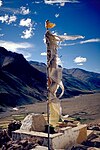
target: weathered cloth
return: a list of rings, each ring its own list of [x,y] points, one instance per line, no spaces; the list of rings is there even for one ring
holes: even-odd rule
[[[45,35],[46,42],[47,46],[47,68],[48,84],[48,100],[50,112],[50,124],[54,126],[56,126],[59,120],[61,115],[61,111],[60,100],[58,99],[56,94],[58,89],[61,88],[62,92],[61,92],[59,97],[61,97],[63,95],[64,91],[64,87],[62,81],[62,69],[59,65],[57,60],[58,60],[57,50],[58,46],[58,41],[60,41],[60,39],[56,39],[58,38],[54,35],[50,33],[52,32],[48,31],[47,31]]]

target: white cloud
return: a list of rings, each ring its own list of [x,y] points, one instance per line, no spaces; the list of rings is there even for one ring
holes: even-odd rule
[[[82,63],[86,62],[87,60],[87,58],[79,56],[77,57],[73,60],[74,62],[79,64]]]
[[[35,11],[32,13],[35,15],[37,15],[37,12]]]
[[[10,51],[20,53],[22,53],[27,60],[30,56],[31,58],[31,53],[30,53],[26,51],[28,48],[32,48],[35,47],[31,44],[26,42],[21,43],[17,43],[10,41],[6,41],[0,40],[0,46],[5,48]]]
[[[92,39],[81,41],[80,44],[89,43],[96,42],[100,42],[100,39],[98,38],[94,38],[96,39]]]
[[[9,16],[5,14],[5,16],[1,16],[0,19],[0,20],[2,23],[6,22],[7,23],[9,19]]]
[[[28,17],[25,21],[25,19],[21,19],[20,22],[19,26],[20,25],[21,26],[32,27],[32,20],[29,18]]]
[[[28,53],[28,52],[24,54],[24,57],[27,59],[31,58],[32,54],[31,56],[31,53]]]
[[[3,5],[2,0],[0,0],[0,7]]]
[[[59,4],[61,5],[59,6],[64,6],[65,4],[65,2],[63,2]]]
[[[7,12],[5,13],[9,12],[14,14],[18,14],[20,11],[18,9],[6,7],[2,7],[0,8],[2,12]]]
[[[6,48],[8,50],[12,50],[10,51],[16,52],[20,49],[24,49],[31,48],[34,46],[32,44],[25,42],[21,43],[17,43],[10,41],[6,41],[0,40],[0,46]]]
[[[39,1],[41,0],[37,1],[32,2],[32,3],[39,4],[43,2],[44,1]]]
[[[46,52],[42,52],[41,55],[42,56],[47,56],[47,53]]]
[[[3,5],[2,0],[0,0],[0,7]]]
[[[67,33],[64,33],[64,35],[67,35]]]
[[[20,14],[25,15],[29,14],[30,12],[30,10],[25,7],[21,6],[23,7],[20,7]]]
[[[4,34],[0,34],[0,37],[4,36]]]
[[[58,18],[59,16],[59,14],[55,14],[55,17]]]
[[[30,28],[25,30],[22,32],[23,34],[21,37],[21,38],[26,39],[33,37],[31,36],[34,35],[33,30],[30,26]]]
[[[26,39],[33,37],[31,36],[34,35],[33,30],[35,28],[31,27],[33,26],[32,20],[29,18],[28,17],[25,21],[25,19],[21,19],[20,22],[19,26],[20,25],[21,26],[28,27],[28,29],[27,29],[22,32],[24,34],[20,37]]]
[[[82,66],[83,64],[84,63],[80,63],[76,65]]]
[[[8,24],[9,24],[16,21],[17,17],[13,15],[14,16],[9,16],[9,19]]]
[[[5,14],[5,16],[1,16],[0,19],[1,22],[4,23],[11,24],[11,23],[16,21],[17,17],[15,15],[9,16]]]
[[[60,6],[64,6],[66,2],[67,3],[79,3],[79,1],[77,0],[44,0],[44,3],[47,4],[60,4]]]
[[[14,14],[18,14],[25,15],[29,14],[30,12],[29,8],[28,8],[21,6],[22,7],[15,9],[17,8],[4,7],[2,7],[0,8],[2,12],[6,12],[7,13],[8,12],[9,14],[9,12]]]

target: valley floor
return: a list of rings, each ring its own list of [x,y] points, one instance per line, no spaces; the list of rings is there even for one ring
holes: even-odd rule
[[[83,95],[74,97],[72,98],[63,99],[61,100],[62,112],[64,115],[68,114],[69,116],[74,117],[80,119],[82,123],[100,123],[100,93],[96,93],[96,94]],[[16,118],[20,120],[22,119],[28,114],[33,112],[34,113],[46,113],[47,105],[46,101],[41,103],[39,103],[17,107],[19,109],[17,110],[12,108],[8,108],[6,112],[4,112],[0,113],[0,125],[4,123],[7,123],[13,119],[17,119]]]

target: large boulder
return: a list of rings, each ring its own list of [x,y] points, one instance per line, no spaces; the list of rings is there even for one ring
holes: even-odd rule
[[[23,121],[20,129],[22,130],[29,131],[35,131],[44,132],[45,130],[45,125],[47,125],[47,123],[43,115],[41,114],[36,114],[32,113],[28,115],[27,115]]]

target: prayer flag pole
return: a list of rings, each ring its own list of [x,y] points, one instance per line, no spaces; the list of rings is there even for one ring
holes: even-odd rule
[[[50,115],[49,106],[49,97],[48,93],[49,87],[49,72],[48,65],[49,67],[48,63],[49,59],[48,61],[48,55],[47,58],[47,115],[48,129],[48,150],[50,150],[50,126],[49,113]],[[46,33],[47,33],[48,29],[48,21],[50,20],[46,20],[45,25],[46,29]],[[49,44],[46,37],[46,34],[45,35],[47,48],[47,55],[48,53],[48,44]]]
[[[57,42],[58,42],[57,36],[54,35],[47,29],[52,28],[56,25],[53,23],[52,23],[48,20],[47,19],[45,23],[46,31],[45,36],[47,52],[47,113],[48,129],[48,150],[50,150],[50,126],[51,124],[54,128],[56,126],[61,116],[61,111],[60,102],[56,95],[56,93],[59,87],[62,89],[62,94],[61,92],[60,96],[63,94],[64,90],[64,88],[61,80],[62,78],[62,69],[58,67],[57,58],[58,60],[57,50],[58,46]]]

